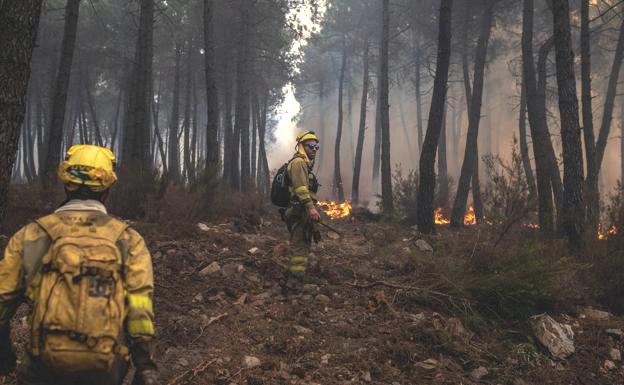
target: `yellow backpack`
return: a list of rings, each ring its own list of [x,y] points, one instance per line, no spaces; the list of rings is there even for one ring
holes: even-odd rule
[[[128,358],[128,350],[124,342],[125,297],[123,276],[125,259],[116,243],[127,227],[124,223],[102,213],[82,212],[61,212],[41,218],[37,222],[51,238],[51,245],[41,261],[41,269],[29,286],[29,296],[33,300],[31,353],[42,360],[51,369],[65,373],[88,371],[109,371],[117,357]]]

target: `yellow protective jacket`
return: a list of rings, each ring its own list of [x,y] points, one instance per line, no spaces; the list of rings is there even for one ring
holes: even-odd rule
[[[304,205],[308,208],[312,207],[317,201],[316,191],[317,187],[316,178],[312,172],[312,164],[299,154],[297,154],[289,163],[287,169],[288,177],[290,181],[289,189],[291,196],[291,202],[298,202]]]
[[[18,306],[25,301],[31,305],[37,288],[28,288],[41,267],[41,260],[50,247],[51,239],[38,223],[33,222],[20,229],[10,240],[4,252],[4,257],[0,262],[0,329],[7,327]],[[126,298],[125,332],[128,337],[149,342],[155,334],[152,299],[153,287],[153,270],[151,257],[143,239],[136,231],[126,227],[116,243],[124,260],[124,283]],[[107,215],[106,210],[100,202],[90,200],[88,201],[71,201],[55,212],[63,217],[79,222],[95,218],[104,226],[111,217]]]

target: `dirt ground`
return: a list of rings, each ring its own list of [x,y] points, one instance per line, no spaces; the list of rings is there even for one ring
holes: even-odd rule
[[[447,250],[452,235],[443,233],[426,239],[433,248],[433,252],[421,251],[415,242],[419,239],[413,229],[370,221],[350,219],[330,222],[343,236],[321,229],[324,239],[316,246],[303,295],[297,298],[284,298],[278,284],[286,262],[285,226],[271,208],[270,214],[259,220],[240,218],[212,223],[170,224],[166,229],[155,224],[135,223],[134,227],[144,234],[153,256],[155,268],[155,307],[158,336],[156,351],[163,384],[173,385],[190,384],[256,385],[267,384],[385,384],[396,385],[419,384],[624,384],[622,364],[615,359],[613,369],[605,369],[605,360],[610,360],[611,348],[622,349],[622,337],[606,333],[607,329],[624,328],[624,319],[613,316],[601,321],[552,313],[553,318],[571,324],[575,333],[576,353],[566,361],[553,361],[545,350],[531,348],[532,344],[509,343],[509,331],[483,328],[474,332],[446,311],[449,301],[462,307],[462,300],[432,286],[423,267],[436,262],[436,258]],[[23,346],[26,330],[18,316],[13,332],[19,345]],[[466,258],[475,252],[470,243],[465,246]],[[0,384],[14,384],[13,378],[0,379]],[[532,336],[521,336],[517,339],[531,341]]]

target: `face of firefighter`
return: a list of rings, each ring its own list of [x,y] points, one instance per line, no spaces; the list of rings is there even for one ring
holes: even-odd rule
[[[311,160],[314,160],[317,152],[320,148],[317,141],[315,140],[308,140],[303,143],[304,149],[308,158]]]

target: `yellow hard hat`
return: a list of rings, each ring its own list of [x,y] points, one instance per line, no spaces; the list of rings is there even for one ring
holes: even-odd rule
[[[318,142],[320,141],[314,131],[306,131],[297,136],[296,141],[297,139],[297,143],[302,143],[309,140],[314,140]]]
[[[68,189],[73,190],[78,189],[82,184],[94,191],[102,191],[107,189],[116,182],[117,176],[114,171],[116,160],[115,155],[109,149],[97,146],[81,144],[72,146],[67,152],[64,162],[58,167],[58,176]]]

